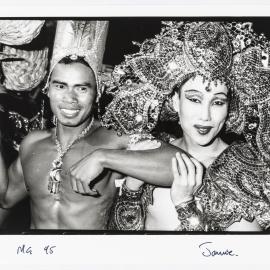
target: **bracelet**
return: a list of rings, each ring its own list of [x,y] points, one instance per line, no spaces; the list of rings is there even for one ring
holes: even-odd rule
[[[127,187],[126,182],[127,181],[125,181],[122,186],[122,193],[121,191],[123,199],[132,200],[140,200],[141,196],[143,192],[143,185],[137,190],[132,190]]]
[[[122,194],[117,197],[111,209],[110,217],[108,225],[109,230],[144,230],[144,225],[146,214],[146,208],[141,200],[143,192],[143,186],[141,186],[139,190],[133,191],[128,188],[124,182],[122,186]]]
[[[180,224],[177,230],[184,231],[206,231],[206,228],[204,224],[204,221],[202,213],[197,207],[196,203],[197,202],[193,199],[186,202],[181,203],[175,207],[178,214],[178,218],[180,222]]]

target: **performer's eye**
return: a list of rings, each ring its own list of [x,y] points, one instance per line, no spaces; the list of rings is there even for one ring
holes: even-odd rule
[[[88,88],[85,86],[81,86],[77,88],[78,91],[83,93],[87,92]]]
[[[189,96],[185,97],[190,101],[194,103],[201,103],[201,100],[199,98],[195,97],[187,97]]]
[[[62,84],[54,84],[54,87],[57,89],[64,89],[65,86]]]
[[[185,94],[185,98],[189,101],[193,103],[201,103],[202,101],[202,96],[196,92],[194,91],[191,92],[193,93],[186,92]]]
[[[213,101],[213,105],[222,106],[227,103],[227,100],[222,100],[224,99],[220,100],[222,99],[218,99]]]

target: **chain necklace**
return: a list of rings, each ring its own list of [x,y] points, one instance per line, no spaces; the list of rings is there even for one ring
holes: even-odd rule
[[[57,137],[57,126],[56,124],[55,133],[55,142],[57,150],[58,155],[56,159],[52,161],[52,168],[50,169],[49,176],[48,189],[50,193],[54,194],[58,194],[59,192],[61,180],[60,172],[62,171],[63,158],[64,156],[73,145],[82,138],[87,135],[87,134],[91,128],[94,122],[93,116],[88,126],[70,143],[67,147],[63,149],[58,138]]]

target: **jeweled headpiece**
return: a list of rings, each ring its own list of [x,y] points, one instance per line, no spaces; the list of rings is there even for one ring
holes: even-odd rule
[[[216,80],[224,81],[227,77],[230,71],[232,63],[232,46],[228,35],[225,29],[220,23],[214,22],[194,22],[190,23],[176,22],[167,22],[161,32],[156,38],[143,42],[139,51],[140,56],[134,57],[130,60],[130,64],[135,74],[145,81],[149,81],[165,93],[171,93],[176,84],[180,84],[186,79],[195,75],[200,75],[211,81]]]
[[[209,81],[226,81],[231,69],[232,63],[232,48],[231,41],[225,29],[220,23],[214,22],[193,22],[189,23],[179,22],[166,22],[159,35],[152,39],[148,39],[139,45],[140,49],[138,53],[132,55],[126,56],[125,62],[120,65],[115,67],[113,74],[112,83],[106,92],[114,94],[114,99],[107,108],[105,114],[102,119],[103,124],[107,127],[112,127],[119,132],[123,132],[129,134],[141,132],[151,132],[157,123],[162,106],[164,102],[173,91],[175,86],[182,83],[186,79],[199,74]],[[165,113],[175,120],[176,116],[167,105]]]
[[[52,57],[49,71],[48,82],[52,71],[57,63],[66,56],[70,56],[70,58],[76,60],[77,57],[83,57],[86,62],[87,62],[94,72],[97,83],[98,94],[101,95],[100,91],[98,76],[98,72],[100,71],[102,63],[106,40],[108,27],[108,21],[58,21],[57,25]]]

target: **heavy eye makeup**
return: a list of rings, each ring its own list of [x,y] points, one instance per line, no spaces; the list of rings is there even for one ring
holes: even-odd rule
[[[201,103],[202,99],[201,95],[197,93],[191,93],[185,92],[185,95],[184,95],[186,99],[188,99],[190,102],[195,103]]]
[[[212,104],[214,105],[221,106],[226,105],[228,102],[228,98],[224,96],[225,97],[216,97],[212,100]]]

